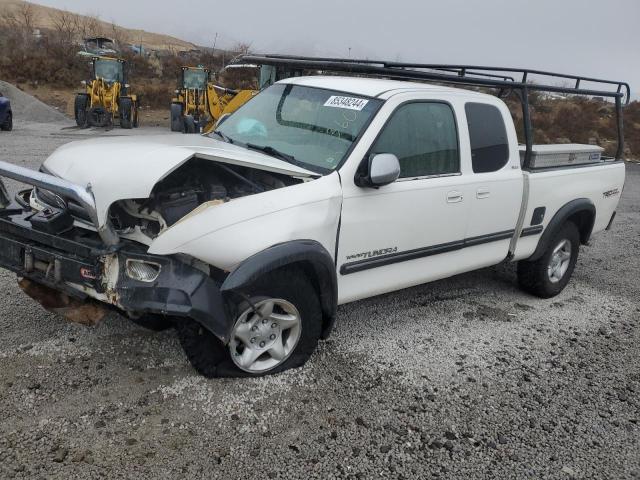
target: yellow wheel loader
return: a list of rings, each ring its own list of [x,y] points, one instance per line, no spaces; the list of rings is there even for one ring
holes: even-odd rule
[[[127,65],[125,60],[110,57],[96,56],[91,59],[91,80],[82,82],[85,87],[85,91],[76,95],[74,110],[76,123],[79,127],[92,126],[102,127],[117,124],[126,129],[138,127],[139,111],[139,97],[130,93],[127,81]]]
[[[232,113],[258,93],[256,90],[233,90],[218,86],[210,81],[210,71],[203,67],[196,67],[184,66],[181,70],[178,87],[175,91],[176,95],[172,100],[171,109],[171,131],[190,133],[209,132],[222,117]]]

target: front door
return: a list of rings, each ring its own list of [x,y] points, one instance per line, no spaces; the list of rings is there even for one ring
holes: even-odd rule
[[[337,260],[339,280],[339,302],[342,303],[422,283],[456,273],[463,265],[459,258],[467,226],[472,189],[471,180],[461,173],[458,128],[453,107],[447,103],[435,101],[413,101],[398,106],[374,143],[369,154],[392,153],[398,157],[401,167],[400,178],[394,183],[377,189],[356,187],[352,178],[342,178],[344,194]]]

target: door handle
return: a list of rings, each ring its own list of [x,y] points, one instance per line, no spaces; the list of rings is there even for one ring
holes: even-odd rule
[[[447,193],[447,203],[457,203],[462,201],[463,200],[463,196],[461,192],[457,191],[451,191]]]
[[[479,199],[481,199],[488,198],[490,195],[490,191],[488,188],[482,187],[480,189],[479,187],[476,193],[476,197]]]

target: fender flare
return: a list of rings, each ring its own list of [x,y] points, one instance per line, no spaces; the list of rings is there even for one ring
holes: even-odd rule
[[[295,240],[277,244],[253,255],[242,262],[225,280],[220,288],[221,293],[225,294],[242,289],[250,285],[263,275],[280,268],[297,264],[304,268],[319,296],[323,317],[322,338],[327,338],[333,328],[337,307],[337,274],[334,260],[327,250],[318,242],[314,240]]]
[[[595,222],[596,207],[589,198],[581,198],[570,201],[557,211],[545,229],[539,241],[536,249],[532,255],[526,260],[531,261],[539,260],[547,249],[552,238],[555,233],[561,226],[565,224],[570,217],[581,212],[585,212],[591,215]],[[594,222],[591,222],[590,225],[583,225],[580,234],[582,244],[586,244],[590,237]]]

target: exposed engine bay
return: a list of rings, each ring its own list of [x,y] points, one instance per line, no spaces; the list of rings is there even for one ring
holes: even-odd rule
[[[250,167],[235,165],[194,157],[187,161],[156,184],[148,198],[119,200],[112,204],[109,211],[109,222],[120,236],[148,245],[162,232],[198,208],[208,208],[244,197],[304,182],[304,179]],[[29,219],[34,228],[54,234],[60,234],[72,228],[75,220],[87,225],[92,221],[86,212],[77,203],[46,190],[35,187],[19,193],[16,199],[26,208],[30,208],[35,212]]]
[[[155,185],[149,197],[145,199],[132,199],[119,201],[112,205],[109,214],[109,218],[116,231],[122,235],[132,234],[142,241],[141,234],[149,240],[154,238],[165,229],[171,226],[202,205],[213,206],[231,201],[235,199],[276,189],[303,182],[290,176],[242,166],[220,163],[195,157],[188,161]]]

